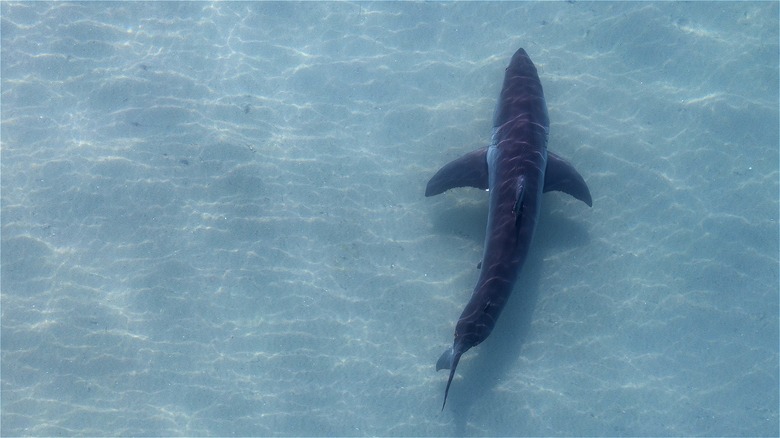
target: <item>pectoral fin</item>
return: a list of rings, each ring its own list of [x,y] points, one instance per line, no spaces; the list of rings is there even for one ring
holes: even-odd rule
[[[473,187],[481,189],[487,189],[489,185],[488,180],[488,167],[486,157],[487,147],[485,147],[471,152],[443,166],[430,180],[427,185],[425,195],[427,197],[434,196],[452,188],[461,187]]]
[[[583,178],[576,170],[573,166],[564,159],[548,151],[547,163],[543,192],[554,191],[561,191],[568,194],[585,203],[589,206],[592,206],[592,199],[588,187]]]

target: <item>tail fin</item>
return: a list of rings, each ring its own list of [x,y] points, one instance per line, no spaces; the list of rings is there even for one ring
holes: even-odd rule
[[[449,389],[457,366],[462,353],[461,351],[456,351],[454,346],[447,349],[438,359],[436,367],[437,371],[443,369],[449,369],[450,371],[448,382],[445,391],[445,395],[442,407],[442,412],[445,407]]]

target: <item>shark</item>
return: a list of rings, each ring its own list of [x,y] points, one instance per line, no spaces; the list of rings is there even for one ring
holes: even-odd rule
[[[592,198],[585,180],[569,162],[548,150],[549,120],[546,102],[536,67],[524,49],[520,48],[514,54],[506,69],[503,84],[494,114],[492,136],[488,146],[468,153],[444,166],[433,175],[426,187],[425,196],[430,197],[458,187],[472,187],[489,191],[487,228],[479,276],[471,296],[456,324],[453,343],[438,359],[435,370],[450,369],[442,406],[444,410],[456,368],[462,355],[485,340],[491,333],[512,292],[529,250],[539,216],[542,194],[549,191],[562,191],[592,207]]]

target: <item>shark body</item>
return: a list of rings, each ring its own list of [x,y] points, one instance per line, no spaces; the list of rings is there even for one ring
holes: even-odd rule
[[[471,152],[445,165],[428,181],[425,196],[433,196],[455,187],[473,187],[489,190],[489,206],[487,228],[479,278],[473,292],[456,325],[453,345],[444,352],[438,360],[436,369],[450,369],[449,377],[442,406],[443,410],[456,368],[462,355],[471,348],[479,344],[489,336],[510,296],[529,249],[539,215],[542,193],[553,190],[566,192],[592,207],[592,200],[588,187],[581,175],[564,159],[547,151],[549,124],[546,102],[536,68],[522,47],[513,56],[506,70],[503,85],[494,115],[492,140],[489,146]]]

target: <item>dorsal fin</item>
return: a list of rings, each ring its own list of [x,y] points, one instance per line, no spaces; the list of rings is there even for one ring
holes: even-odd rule
[[[515,218],[516,225],[519,227],[519,224],[522,217],[523,207],[523,203],[525,192],[525,178],[522,174],[521,176],[519,176],[517,181],[516,188],[515,202],[513,207],[513,211],[516,217]]]

